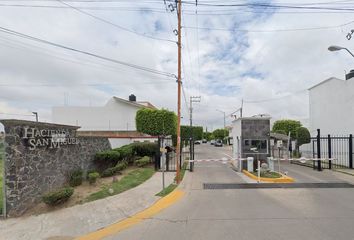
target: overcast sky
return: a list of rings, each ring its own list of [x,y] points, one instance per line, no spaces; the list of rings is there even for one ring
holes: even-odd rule
[[[202,6],[203,2],[209,4],[255,3],[255,1],[225,1],[199,0],[200,5],[196,7],[191,0],[187,0],[183,7],[182,27],[183,81],[186,99],[182,98],[182,123],[187,125],[189,116],[186,101],[191,96],[201,96],[201,103],[194,103],[194,123],[213,129],[223,126],[223,114],[215,109],[226,111],[227,125],[233,119],[228,115],[241,106],[241,99],[244,99],[244,116],[267,113],[274,119],[291,118],[305,121],[308,117],[308,88],[330,77],[344,78],[344,73],[354,67],[354,60],[346,51],[330,52],[326,49],[331,45],[339,45],[354,50],[354,34],[352,40],[347,40],[346,36],[354,27],[354,10],[341,11],[290,8],[276,9],[262,6],[234,7]],[[0,32],[0,118],[34,119],[30,112],[37,111],[41,121],[51,121],[51,107],[64,105],[77,106],[102,106],[113,96],[127,98],[133,92],[139,101],[148,101],[158,107],[177,111],[177,85],[175,79],[139,70],[111,62]],[[177,26],[176,10],[167,11],[163,0],[150,0],[130,1],[126,0],[94,1],[66,1],[72,8],[58,1],[13,1],[0,1],[0,27],[9,29],[52,42],[128,63],[177,75],[177,38],[173,31]],[[259,3],[294,6],[354,9],[354,1],[333,1],[329,4],[322,0],[302,1],[303,5],[297,0],[257,1]],[[103,22],[84,13],[90,14],[107,21]]]

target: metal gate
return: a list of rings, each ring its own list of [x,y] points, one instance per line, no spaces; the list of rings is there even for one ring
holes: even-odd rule
[[[311,143],[307,144],[300,147],[300,150],[303,157],[318,158],[335,158],[337,161],[313,161],[312,163],[308,163],[304,164],[299,162],[295,162],[298,164],[307,166],[315,168],[322,168],[326,169],[337,168],[353,168],[353,138],[352,134],[348,135],[336,136],[329,135],[325,136],[321,136],[319,129],[317,137],[311,137]]]

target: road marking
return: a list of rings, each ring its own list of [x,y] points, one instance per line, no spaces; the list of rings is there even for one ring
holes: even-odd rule
[[[76,238],[76,240],[96,240],[104,238],[115,234],[134,225],[139,223],[144,220],[150,218],[155,215],[159,213],[159,212],[175,203],[182,198],[186,194],[182,190],[176,189],[171,193],[157,201],[155,204],[139,213],[119,222],[116,223],[99,230],[80,237]]]

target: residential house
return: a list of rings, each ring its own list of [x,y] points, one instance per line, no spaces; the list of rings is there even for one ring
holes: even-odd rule
[[[156,141],[158,138],[143,134],[136,131],[135,119],[136,113],[139,109],[146,108],[155,109],[157,108],[147,101],[140,102],[136,101],[136,96],[130,95],[128,100],[116,97],[112,97],[104,106],[93,107],[89,106],[85,107],[79,106],[60,106],[52,108],[52,119],[54,123],[79,126],[81,127],[77,133],[81,136],[99,136],[108,137],[113,148],[134,142],[141,141]]]

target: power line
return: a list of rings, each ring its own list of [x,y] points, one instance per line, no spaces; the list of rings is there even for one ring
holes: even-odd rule
[[[177,42],[172,40],[167,39],[159,38],[148,35],[131,30],[127,28],[121,26],[112,22],[97,16],[82,10],[65,2],[61,0],[56,0],[59,2],[79,12],[83,14],[91,17],[97,20],[107,24],[115,27],[121,30],[123,30],[134,34],[152,39],[157,40],[175,43]]]
[[[259,30],[245,29],[235,29],[215,28],[204,27],[192,26],[182,26],[185,28],[196,29],[198,30],[199,29],[215,31],[219,31],[238,32],[253,32],[260,33],[265,32],[263,33],[272,32],[282,32],[301,31],[305,31],[320,30],[324,30],[338,28],[349,25],[354,23],[354,20],[343,24],[331,26],[315,27],[303,28],[299,28],[279,29],[271,29],[265,30],[257,29]]]
[[[68,50],[86,55],[97,58],[102,59],[106,61],[112,62],[129,67],[140,70],[168,77],[175,78],[175,75],[173,74],[157,70],[141,66],[125,62],[107,57],[106,57],[89,52],[62,45],[57,43],[52,42],[39,38],[24,34],[7,28],[1,27],[0,28],[0,32],[4,32],[4,33],[27,39],[38,42],[42,43],[56,47]]]

